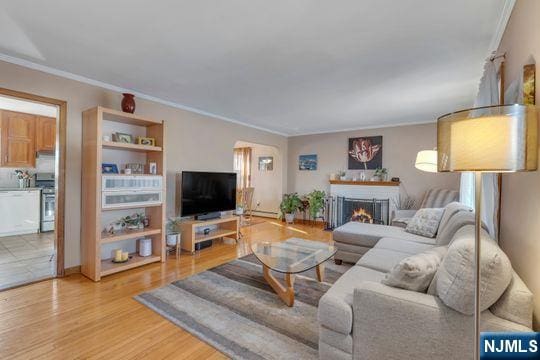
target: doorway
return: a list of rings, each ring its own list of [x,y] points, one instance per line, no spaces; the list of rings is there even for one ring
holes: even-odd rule
[[[0,227],[0,290],[6,289],[64,275],[64,211],[66,102],[26,93],[0,88],[0,132],[2,140],[0,147],[0,216],[2,220]]]

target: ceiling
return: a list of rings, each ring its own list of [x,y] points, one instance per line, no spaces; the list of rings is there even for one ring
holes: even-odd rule
[[[65,76],[79,76],[101,82],[101,86],[128,89],[140,96],[286,135],[291,135],[429,122],[444,112],[472,106],[485,58],[497,45],[511,8],[512,0],[335,0],[224,0],[84,1],[60,0],[51,1],[0,0],[0,59],[28,64],[50,72],[61,70]]]

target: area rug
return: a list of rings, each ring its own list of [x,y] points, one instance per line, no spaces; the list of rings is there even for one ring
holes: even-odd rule
[[[350,266],[336,266],[331,259],[326,263],[325,282],[319,283],[313,270],[297,275],[295,282],[295,302],[293,307],[286,306],[267,284],[262,275],[262,266],[253,254],[173,283],[159,289],[138,295],[135,299],[158,313],[170,321],[206,342],[233,359],[318,359],[318,333],[317,308],[319,299],[329,288]],[[274,274],[278,277],[282,274]]]

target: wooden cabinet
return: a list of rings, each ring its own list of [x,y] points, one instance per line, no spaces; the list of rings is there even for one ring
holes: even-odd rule
[[[1,127],[0,138],[1,144],[0,148],[1,154],[1,159],[0,164],[4,167],[35,167],[35,138],[36,116],[29,114],[3,110],[1,112]]]
[[[56,119],[48,117],[40,116],[36,116],[36,151],[52,152],[55,150],[56,142]]]

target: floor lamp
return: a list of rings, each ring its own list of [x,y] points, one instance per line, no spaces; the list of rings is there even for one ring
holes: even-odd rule
[[[535,106],[515,105],[491,106],[464,110],[441,116],[437,122],[438,172],[475,172],[475,281],[474,324],[475,336],[474,343],[475,347],[474,358],[479,360],[480,340],[480,264],[481,244],[480,240],[481,218],[481,204],[482,172],[507,172],[530,171],[537,169],[537,155],[538,151],[537,136],[538,119]]]

